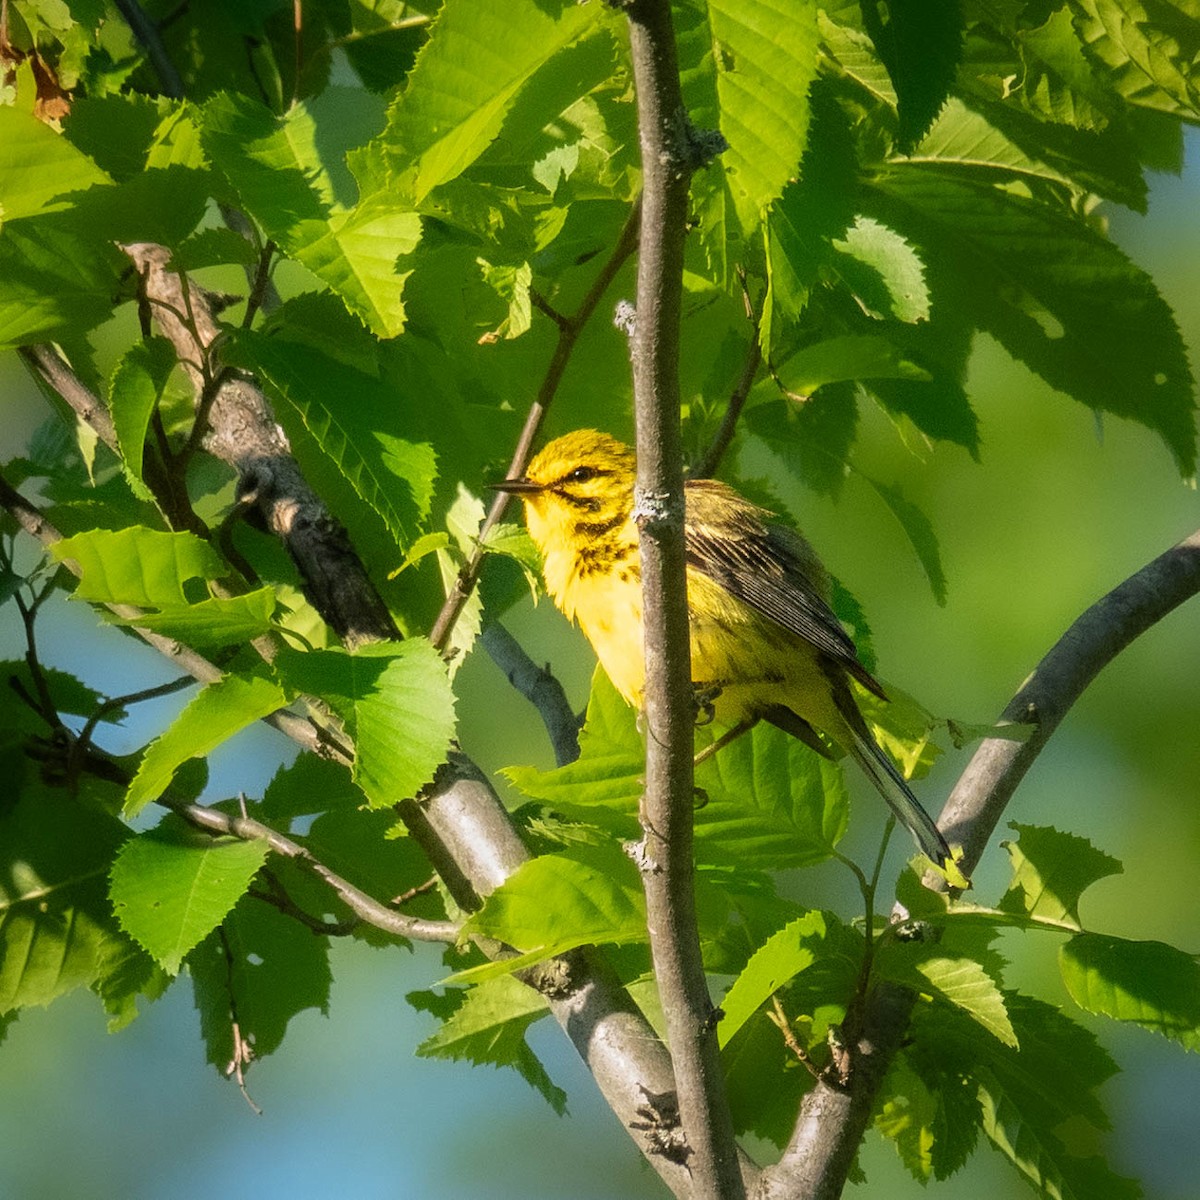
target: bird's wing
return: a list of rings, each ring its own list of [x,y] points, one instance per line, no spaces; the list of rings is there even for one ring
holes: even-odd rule
[[[686,551],[689,564],[764,616],[809,643],[883,699],[883,689],[859,661],[855,647],[825,599],[826,575],[814,552],[797,532],[767,520],[771,516],[715,481],[698,480],[687,483]]]

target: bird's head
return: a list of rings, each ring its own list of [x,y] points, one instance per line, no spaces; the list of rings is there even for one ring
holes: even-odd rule
[[[520,496],[525,503],[527,523],[532,537],[544,553],[560,539],[589,538],[612,530],[627,519],[632,509],[636,459],[631,448],[606,433],[594,430],[578,430],[554,440],[531,460],[524,476],[492,484],[493,488]]]

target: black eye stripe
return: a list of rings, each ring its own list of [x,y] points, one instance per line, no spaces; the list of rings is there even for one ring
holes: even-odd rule
[[[574,467],[557,481],[556,486],[589,482],[594,479],[608,476],[612,474],[610,470],[591,466],[586,464]]]

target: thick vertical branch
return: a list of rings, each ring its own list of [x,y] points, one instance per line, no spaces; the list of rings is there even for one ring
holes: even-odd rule
[[[684,545],[684,505],[678,369],[683,260],[689,180],[697,161],[696,142],[683,106],[670,9],[666,0],[636,0],[627,6],[638,109],[644,186],[635,325],[632,340],[638,469],[635,513],[640,527],[646,664],[645,715],[647,739],[646,786],[642,816],[644,846],[641,858],[652,953],[666,1020],[694,1195],[728,1198],[744,1194],[721,1068],[714,1013],[701,960],[693,887],[693,724]]]

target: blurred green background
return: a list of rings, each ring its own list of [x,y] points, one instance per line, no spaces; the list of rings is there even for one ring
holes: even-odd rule
[[[205,1065],[186,978],[126,1030],[110,1038],[95,998],[82,994],[21,1017],[0,1049],[0,1200],[186,1200],[191,1197],[388,1198],[471,1197],[619,1198],[666,1194],[596,1097],[586,1074],[554,1026],[544,1021],[531,1035],[553,1078],[570,1093],[570,1115],[560,1120],[515,1074],[416,1059],[411,1052],[433,1023],[408,1009],[402,995],[446,974],[431,948],[408,955],[347,945],[334,950],[335,981],[329,1017],[310,1011],[294,1021],[281,1051],[249,1072],[249,1090],[265,1112],[255,1117],[233,1086]],[[859,596],[873,627],[880,672],[940,714],[978,722],[992,719],[1043,654],[1081,610],[1134,570],[1200,525],[1198,495],[1175,476],[1168,451],[1138,426],[1095,419],[983,341],[976,347],[970,388],[983,429],[981,466],[956,447],[939,446],[922,461],[906,451],[881,413],[864,414],[858,461],[874,478],[898,482],[935,522],[949,582],[948,604],[938,607],[898,527],[869,489],[851,481],[838,504],[816,499],[797,485],[786,498],[832,570]],[[1088,891],[1082,915],[1091,928],[1200,950],[1200,910],[1194,892],[1200,846],[1200,606],[1195,600],[1145,635],[1100,677],[1063,725],[1014,799],[1010,819],[1067,828],[1123,860],[1127,870]],[[1141,1178],[1149,1200],[1193,1200],[1200,1192],[1200,1068],[1164,1039],[1077,1014],[1115,1055],[1125,1071],[1103,1089],[1115,1129],[1105,1148],[1116,1171]],[[1200,362],[1200,139],[1193,130],[1187,172],[1154,179],[1149,218],[1113,210],[1110,220],[1126,253],[1153,274],[1178,315],[1195,364]],[[113,633],[96,637],[96,621],[84,606],[57,603],[39,627],[43,658],[114,694],[169,677],[163,665]],[[496,703],[507,685],[492,664],[476,654],[458,679],[464,747],[487,768],[551,757],[536,719],[521,701]],[[1002,1199],[1030,1194],[1011,1169],[986,1147],[951,1182],[923,1189],[906,1175],[890,1146],[872,1133],[861,1155],[869,1181],[846,1192],[865,1199],[953,1193]],[[591,653],[548,603],[511,613],[510,626],[538,661],[549,661],[582,706],[592,667]],[[259,793],[289,748],[266,728],[250,731],[214,756],[209,796]],[[0,358],[1,452],[15,454],[45,412],[14,355]],[[1009,934],[1010,981],[1069,1005],[1055,968],[1053,938]],[[796,897],[853,911],[854,893],[842,870],[829,866],[788,881]],[[872,854],[882,817],[877,800],[852,780],[856,802],[847,849],[859,858]],[[183,701],[177,697],[138,708],[113,750],[129,750],[163,726]],[[918,790],[935,812],[967,759],[968,751],[949,751]],[[995,845],[974,878],[981,899],[994,900],[1005,885],[1007,858]],[[0,610],[0,657],[20,656],[19,620],[11,606]],[[896,838],[894,865],[908,852]]]

